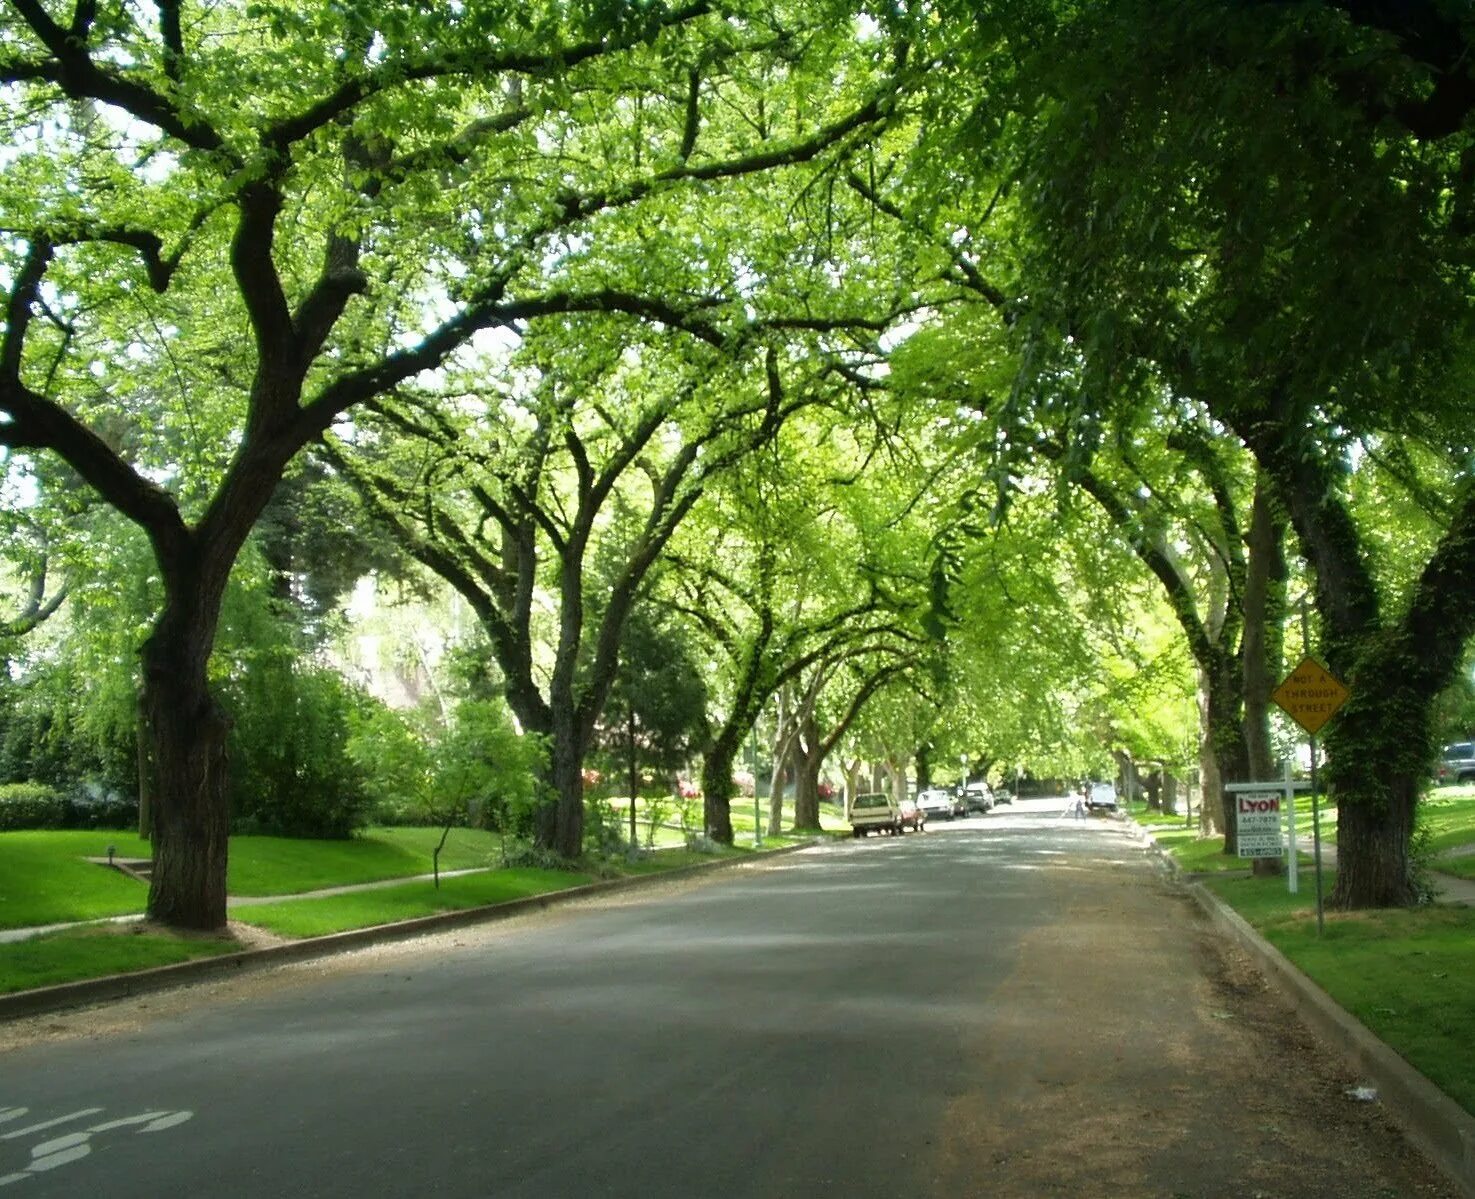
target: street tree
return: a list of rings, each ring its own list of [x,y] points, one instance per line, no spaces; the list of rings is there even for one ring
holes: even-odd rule
[[[1125,0],[1067,14],[1033,65],[1040,92],[1026,191],[1033,252],[1029,267],[1035,378],[1073,362],[1070,393],[1078,409],[1115,414],[1137,408],[1151,385],[1201,404],[1248,447],[1276,492],[1311,574],[1320,652],[1353,696],[1327,732],[1328,776],[1339,806],[1339,875],[1331,902],[1342,907],[1401,905],[1417,899],[1409,852],[1415,809],[1432,758],[1432,703],[1456,673],[1475,623],[1475,491],[1468,472],[1470,434],[1465,413],[1471,342],[1470,236],[1475,199],[1464,160],[1472,94],[1469,22],[1435,4],[1254,6],[1201,2],[1179,6],[1167,21],[1155,7]],[[1388,590],[1376,565],[1376,533],[1349,501],[1349,482],[1369,467],[1366,448],[1420,446],[1439,467],[1405,478],[1421,491],[1447,483],[1454,499],[1408,590]],[[1110,130],[1085,118],[1111,111]]]
[[[583,273],[579,250],[598,243],[609,226],[645,229],[637,210],[673,190],[713,191],[719,182],[801,162],[874,129],[894,100],[900,58],[883,36],[857,48],[846,11],[805,16],[796,5],[714,12],[709,5],[467,6],[442,11],[409,6],[161,3],[157,12],[20,1],[0,15],[0,84],[9,157],[0,190],[5,326],[0,348],[0,441],[18,456],[55,454],[149,538],[162,589],[143,648],[143,707],[159,785],[149,915],[173,926],[214,929],[225,925],[227,718],[210,686],[209,662],[228,576],[294,456],[359,404],[442,367],[480,332],[548,312],[632,310],[679,322],[710,303],[652,269],[660,254],[602,262]]]

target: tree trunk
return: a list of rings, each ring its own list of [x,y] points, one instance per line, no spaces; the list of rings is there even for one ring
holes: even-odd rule
[[[206,669],[215,626],[205,609],[193,608],[185,615],[171,602],[141,652],[143,663],[143,702],[160,793],[153,809],[153,865],[147,909],[150,918],[176,928],[213,931],[225,928],[229,814],[226,742],[230,723],[209,692]]]
[[[535,827],[535,844],[568,860],[576,860],[583,852],[583,757],[573,719],[555,709],[551,732],[546,780],[551,796],[538,811]]]
[[[734,841],[730,807],[733,790],[733,766],[738,750],[736,739],[725,727],[703,756],[702,777],[704,825],[707,836],[720,844],[732,845]],[[756,792],[756,770],[754,783]]]
[[[773,837],[781,835],[782,831],[783,800],[786,773],[788,768],[787,749],[784,749],[781,756],[775,755],[773,762],[773,775],[771,783],[766,835]]]
[[[825,756],[823,744],[818,734],[814,719],[806,719],[803,733],[794,741],[794,758],[796,766],[796,785],[794,827],[795,831],[816,831],[820,830],[819,809],[819,773]]]
[[[1410,849],[1418,791],[1415,781],[1405,776],[1390,781],[1385,805],[1380,811],[1363,802],[1338,803],[1337,846],[1338,862],[1336,880],[1329,902],[1332,907],[1343,909],[1410,906],[1420,899],[1410,868]]]
[[[145,840],[152,840],[154,799],[157,792],[157,775],[152,748],[152,738],[145,694],[140,686],[136,703],[135,746],[138,781],[138,835]]]
[[[1269,780],[1276,774],[1269,734],[1269,695],[1282,671],[1282,623],[1285,612],[1286,567],[1283,550],[1285,522],[1277,513],[1269,492],[1269,483],[1262,470],[1258,475],[1247,542],[1248,554],[1244,600],[1244,629],[1241,649],[1244,703],[1244,732],[1250,781]]]
[[[1201,835],[1227,834],[1223,798],[1222,782],[1210,732],[1207,672],[1200,668],[1198,672],[1198,699],[1200,719],[1199,761],[1201,789],[1199,828]]]
[[[1177,814],[1177,802],[1179,786],[1178,778],[1170,772],[1165,772],[1163,778],[1162,811],[1173,816]]]

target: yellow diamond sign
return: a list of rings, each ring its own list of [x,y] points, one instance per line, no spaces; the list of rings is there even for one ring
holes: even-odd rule
[[[1350,693],[1346,685],[1330,673],[1313,658],[1307,656],[1271,694],[1271,699],[1309,734],[1316,734],[1346,701]]]

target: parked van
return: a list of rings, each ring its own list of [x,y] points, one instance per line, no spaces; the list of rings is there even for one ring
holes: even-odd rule
[[[849,816],[854,837],[866,836],[871,831],[894,833],[901,831],[901,814],[894,800],[888,793],[868,793],[856,796],[851,805]]]
[[[1087,808],[1092,812],[1103,811],[1116,811],[1118,804],[1118,798],[1114,783],[1097,781],[1087,784],[1085,799]]]

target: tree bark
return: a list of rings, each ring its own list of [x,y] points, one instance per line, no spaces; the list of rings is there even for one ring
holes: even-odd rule
[[[782,758],[776,754],[773,760],[773,773],[770,789],[766,835],[774,837],[782,834],[783,797],[786,783],[785,778],[788,768],[788,752],[785,748]]]
[[[1251,782],[1273,778],[1276,772],[1269,737],[1270,691],[1282,672],[1282,624],[1286,607],[1286,566],[1283,550],[1285,523],[1271,497],[1269,481],[1262,470],[1258,473],[1247,540],[1248,560],[1243,604],[1245,616],[1241,655],[1243,672],[1244,724],[1247,757]]]
[[[820,830],[818,782],[826,748],[819,735],[817,725],[811,713],[804,722],[799,734],[795,737],[793,754],[796,766],[796,785],[794,827],[795,831],[815,831]]]
[[[733,792],[733,766],[739,751],[734,729],[724,728],[709,747],[703,759],[702,776],[704,825],[707,836],[719,844],[730,845],[734,842],[730,805]],[[754,783],[756,789],[756,771]]]
[[[1230,852],[1229,847],[1231,834],[1228,829],[1223,803],[1223,783],[1217,758],[1214,752],[1210,720],[1210,706],[1207,673],[1201,666],[1198,671],[1198,700],[1200,719],[1199,759],[1201,790],[1199,829],[1202,835],[1224,834],[1226,839],[1226,853]]]
[[[1327,728],[1327,782],[1338,806],[1338,874],[1329,902],[1340,909],[1408,906],[1419,899],[1409,852],[1418,794],[1432,755],[1431,716],[1434,699],[1458,671],[1464,645],[1475,630],[1475,495],[1467,490],[1455,508],[1448,527],[1416,583],[1402,620],[1385,621],[1380,595],[1358,527],[1337,483],[1336,470],[1308,441],[1301,412],[1283,393],[1253,409],[1225,411],[1276,487],[1315,579],[1316,609],[1322,623],[1322,647],[1329,669],[1350,687],[1351,699]]]
[[[137,697],[135,735],[138,782],[138,835],[145,840],[151,840],[153,835],[154,798],[157,792],[157,772],[155,767],[148,711],[144,689],[140,687]]]
[[[153,809],[153,865],[147,907],[149,917],[172,927],[208,931],[223,929],[227,922],[226,883],[229,825],[229,806],[226,742],[230,724],[208,689],[207,665],[216,625],[209,607],[183,606],[172,596],[153,633],[142,648],[144,708],[161,801]]]

